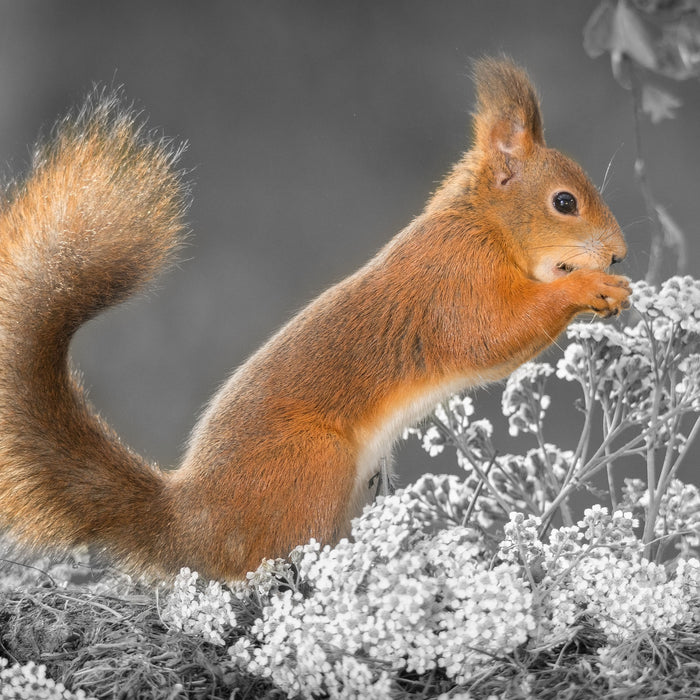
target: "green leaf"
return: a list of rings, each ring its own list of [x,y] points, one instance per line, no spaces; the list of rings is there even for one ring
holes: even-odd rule
[[[658,51],[659,61],[658,72],[676,80],[682,80],[700,75],[700,14],[694,15],[685,15],[679,19],[664,25]]]
[[[590,56],[595,58],[607,51],[611,54],[613,72],[617,80],[626,88],[630,88],[630,81],[624,70],[625,57],[650,70],[658,70],[657,41],[650,26],[645,23],[640,14],[631,7],[626,0],[605,0],[596,9],[584,28],[584,48]]]
[[[651,122],[655,124],[665,119],[671,119],[675,118],[677,109],[682,105],[682,101],[671,93],[650,84],[644,84],[642,90],[642,108],[645,113],[649,115]]]
[[[604,0],[594,11],[584,28],[583,45],[589,56],[596,58],[605,53],[610,52],[614,76],[623,87],[629,88],[631,84],[627,59],[650,71],[678,80],[700,75],[700,0],[693,0],[695,4],[686,7],[684,11],[670,12],[666,2],[664,11],[659,7],[652,7],[644,14],[628,0]]]
[[[603,0],[603,2],[596,8],[586,24],[584,28],[583,43],[584,49],[591,58],[597,58],[609,50],[612,45],[613,26],[615,11],[615,4],[610,0]]]

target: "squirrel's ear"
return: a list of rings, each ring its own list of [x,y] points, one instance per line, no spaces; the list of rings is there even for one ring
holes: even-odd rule
[[[481,158],[488,159],[493,167],[499,184],[504,185],[517,174],[517,162],[527,157],[536,145],[544,146],[542,118],[536,93],[525,71],[507,59],[484,58],[475,62],[474,69],[477,97],[477,109],[474,116],[475,132],[474,148]]]

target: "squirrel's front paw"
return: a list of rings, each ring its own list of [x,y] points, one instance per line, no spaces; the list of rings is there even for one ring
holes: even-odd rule
[[[576,300],[581,306],[581,311],[591,311],[605,318],[618,315],[621,311],[630,308],[629,297],[631,293],[630,281],[625,277],[592,270],[576,270],[568,275],[568,281],[575,285]]]

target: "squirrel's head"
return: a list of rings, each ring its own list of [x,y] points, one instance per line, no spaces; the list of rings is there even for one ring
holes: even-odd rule
[[[558,151],[547,147],[544,140],[541,112],[535,91],[525,71],[509,61],[486,58],[474,64],[478,103],[474,117],[475,137],[473,147],[466,156],[472,176],[473,195],[482,213],[511,240],[507,246],[514,250],[527,275],[542,281],[549,281],[580,268],[603,270],[626,257],[626,246],[619,226],[594,185],[576,163]]]

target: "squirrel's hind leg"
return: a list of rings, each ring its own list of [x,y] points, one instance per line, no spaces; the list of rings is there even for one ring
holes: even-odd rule
[[[286,557],[291,550],[313,538],[324,544],[333,544],[350,533],[350,520],[355,514],[351,501],[356,479],[355,454],[349,442],[331,430],[306,428],[283,440],[277,441],[277,450],[267,450],[262,446],[247,455],[244,463],[230,465],[216,474],[199,465],[184,478],[175,477],[171,486],[179,492],[176,497],[181,506],[177,519],[178,539],[183,547],[183,564],[211,578],[236,579],[257,568],[263,558]]]

